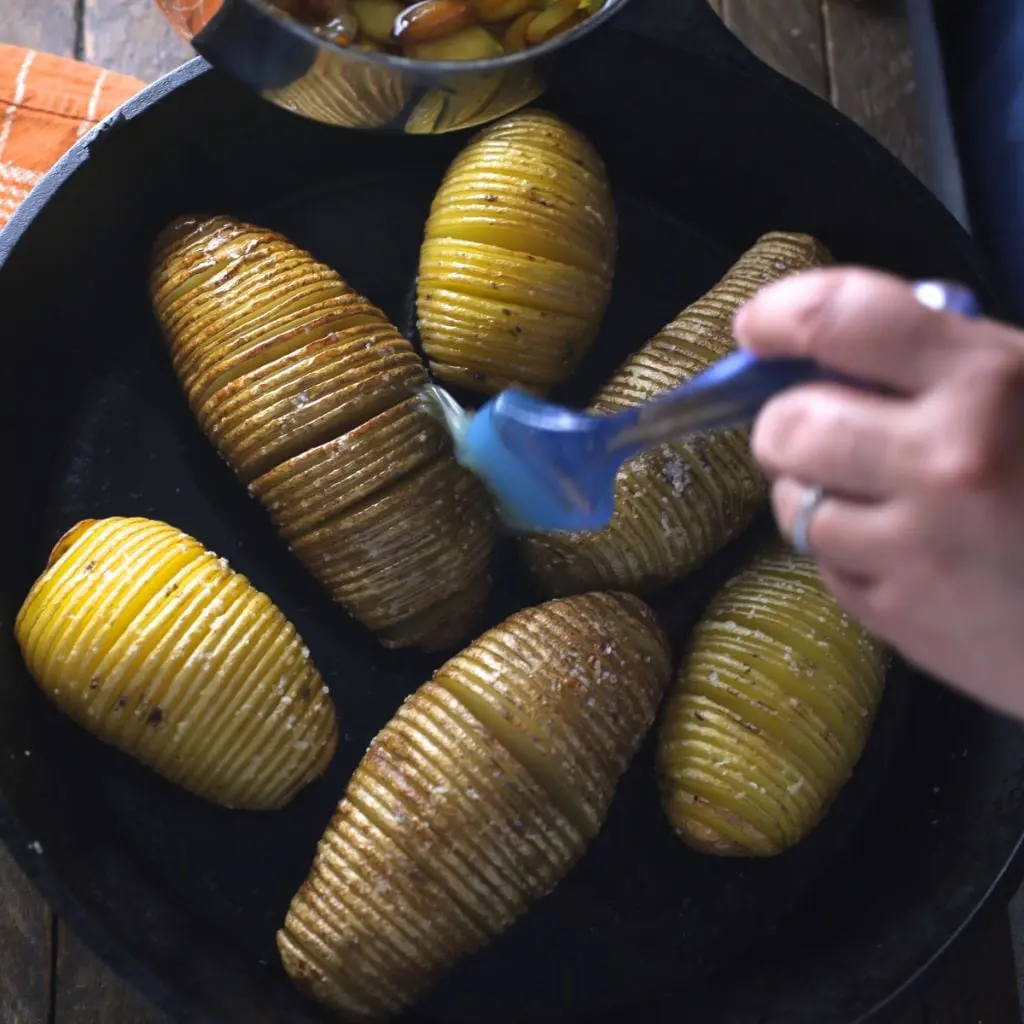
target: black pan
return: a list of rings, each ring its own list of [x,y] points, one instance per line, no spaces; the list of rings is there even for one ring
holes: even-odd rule
[[[180,1020],[243,1024],[303,1024],[324,1018],[290,989],[275,957],[273,936],[344,783],[373,734],[438,661],[383,651],[311,582],[191,420],[157,332],[146,294],[147,254],[156,232],[181,211],[230,212],[278,228],[334,266],[408,330],[414,267],[427,203],[461,137],[403,139],[326,129],[274,108],[194,62],[146,91],[60,163],[0,235],[2,486],[0,516],[0,832],[45,895],[105,958]],[[497,1024],[539,1021],[844,1022],[868,1019],[922,973],[984,908],[1007,896],[1020,879],[1024,805],[1024,738],[1018,728],[897,667],[872,741],[852,782],[818,831],[786,856],[752,863],[697,857],[672,838],[657,806],[648,747],[625,778],[606,828],[576,870],[508,934],[454,972],[416,1012],[414,1020]],[[1003,308],[968,237],[915,179],[851,123],[747,56],[697,0],[675,0],[665,21],[655,5],[636,0],[625,20],[574,48],[544,103],[587,131],[607,161],[621,211],[622,241],[615,295],[594,358],[566,398],[580,400],[596,380],[712,282],[758,234],[772,228],[814,232],[846,261],[864,261],[912,276],[947,275],[969,282],[995,314]],[[269,592],[303,633],[335,694],[345,734],[330,773],[281,813],[229,813],[184,794],[72,726],[46,704],[22,666],[10,632],[16,609],[58,535],[81,517],[154,515],[193,533]],[[749,537],[661,603],[676,636]],[[510,558],[501,560],[491,620],[534,599]]]

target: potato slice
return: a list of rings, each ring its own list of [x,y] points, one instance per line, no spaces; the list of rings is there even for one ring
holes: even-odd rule
[[[536,580],[550,594],[563,595],[608,587],[646,594],[684,577],[747,527],[766,498],[768,485],[750,454],[746,430],[730,430],[694,437],[645,452],[621,468],[616,481],[616,512],[604,529],[588,533],[537,535],[523,539],[523,554]],[[650,401],[700,373],[734,348],[732,321],[734,314],[759,288],[786,275],[826,264],[832,259],[823,245],[807,235],[773,233],[762,236],[711,291],[685,310],[622,366],[592,402],[591,409],[609,414]]]
[[[333,703],[299,635],[270,599],[191,537],[162,522],[138,517],[82,521],[61,539],[18,613],[14,631],[28,668],[48,697],[78,724],[191,792],[228,807],[262,810],[283,807],[302,788],[323,773],[337,748],[338,728]]]
[[[335,592],[344,593],[348,607],[365,625],[381,633],[410,619],[424,608],[432,609],[442,601],[474,589],[475,579],[466,577],[464,567],[474,563],[484,567],[478,575],[487,580],[486,566],[492,539],[489,519],[476,514],[479,485],[448,458],[436,460],[396,481],[390,489],[374,496],[293,542],[293,550],[308,564],[316,566],[318,576]],[[446,524],[451,533],[439,531],[438,524]],[[424,636],[422,643],[437,642]],[[427,529],[415,529],[422,522]]]
[[[801,840],[818,824],[855,767],[865,745],[882,694],[888,658],[887,650],[841,610],[821,583],[813,561],[793,554],[777,541],[762,549],[749,565],[723,587],[696,628],[659,730],[658,769],[666,815],[683,842],[699,851],[726,856],[767,856],[779,854]]]
[[[370,745],[319,845],[312,869],[293,900],[277,939],[282,961],[296,985],[348,1019],[381,1020],[396,1014],[417,1000],[449,968],[505,930],[564,876],[602,825],[618,781],[649,728],[670,673],[669,648],[652,612],[635,596],[598,593],[556,601],[515,614],[444,665],[431,680],[410,696]]]
[[[484,392],[494,392],[512,383],[546,392],[569,376],[592,343],[610,296],[617,239],[616,214],[603,163],[586,138],[556,117],[543,111],[525,110],[485,127],[459,154],[449,168],[433,202],[421,251],[417,291],[419,331],[432,368],[440,378]]]
[[[313,528],[363,502],[378,491],[382,475],[406,476],[436,461],[448,451],[448,436],[439,420],[423,411],[416,398],[403,401],[332,441],[309,449],[277,466],[253,481],[249,488],[266,506],[273,517],[280,519],[282,536],[291,541],[304,536]]]
[[[186,395],[204,431],[256,497],[263,501],[288,545],[336,599],[387,646],[449,647],[470,630],[490,590],[489,557],[495,530],[493,509],[480,483],[455,462],[448,437],[415,397],[428,379],[421,359],[378,309],[348,286],[336,273],[274,232],[223,217],[179,220],[169,227],[158,242],[151,282],[153,303]]]
[[[338,127],[363,129],[382,128],[396,121],[414,93],[415,80],[403,71],[381,63],[339,62],[331,49],[325,48],[317,51],[313,61],[302,76],[280,87],[266,90],[263,95],[277,105],[316,121]],[[365,50],[381,50],[381,45],[369,39],[361,39],[353,48]]]

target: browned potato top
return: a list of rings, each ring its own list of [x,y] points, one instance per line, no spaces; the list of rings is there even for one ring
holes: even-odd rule
[[[647,451],[622,467],[616,479],[616,511],[605,529],[589,533],[540,535],[525,539],[523,552],[536,578],[549,593],[566,594],[607,586],[645,594],[685,576],[748,526],[767,496],[767,483],[751,455],[745,429],[703,434]],[[731,322],[738,309],[761,287],[788,274],[831,262],[826,247],[810,236],[775,232],[764,236],[736,262],[719,283],[685,310],[629,359],[597,394],[590,408],[608,414],[649,401],[677,387],[709,367],[735,347]]]
[[[650,726],[670,672],[668,644],[652,612],[635,597],[598,592],[519,611],[448,662],[404,704],[370,745],[320,843],[311,872],[293,901],[277,941],[286,970],[300,987],[347,1019],[378,1020],[394,1015],[415,1001],[452,965],[502,932],[569,870],[603,822],[619,779]]]
[[[205,432],[254,494],[264,502],[287,543],[321,583],[387,646],[447,647],[457,642],[471,626],[490,588],[489,557],[494,535],[494,513],[481,484],[455,462],[448,437],[415,398],[428,379],[421,359],[379,310],[328,267],[275,232],[225,217],[181,218],[164,232],[157,244],[151,286],[154,306],[187,398]]]

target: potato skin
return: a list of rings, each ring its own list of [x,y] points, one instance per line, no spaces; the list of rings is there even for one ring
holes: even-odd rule
[[[652,612],[633,596],[601,593],[556,601],[515,614],[448,662],[404,704],[372,742],[320,842],[311,871],[292,902],[277,943],[286,970],[297,985],[346,1019],[379,1020],[395,1015],[418,999],[446,970],[502,932],[565,875],[603,822],[619,779],[650,726],[670,673],[669,648]]]
[[[428,380],[422,361],[381,312],[327,267],[277,233],[224,217],[178,219],[158,239],[151,278],[153,304],[190,405],[209,439],[268,510],[292,550],[335,598],[386,646],[437,649],[455,645],[472,627],[490,588],[489,558],[495,531],[494,512],[481,484],[455,462],[446,433],[415,397]]]
[[[16,618],[15,633],[29,671],[52,702],[90,732],[197,795],[229,807],[262,810],[281,808],[302,788],[324,772],[339,741],[337,719],[327,689],[295,629],[267,596],[191,537],[160,521],[116,517],[79,522],[54,548],[47,567],[30,590]]]
[[[820,822],[860,758],[881,699],[888,660],[888,651],[842,611],[821,582],[814,562],[773,541],[722,588],[695,629],[658,729],[658,772],[664,808],[674,830],[688,846],[705,853],[727,856],[773,856],[798,843]]]
[[[686,576],[748,526],[767,497],[767,482],[749,452],[747,430],[730,430],[697,436],[649,450],[623,466],[616,479],[616,512],[606,528],[589,533],[536,535],[525,538],[521,548],[533,576],[547,594],[564,595],[600,588],[620,589],[644,595]],[[687,308],[620,368],[591,403],[592,410],[608,414],[642,404],[683,384],[735,348],[731,322],[737,310],[763,286],[789,274],[830,263],[832,257],[820,243],[808,235],[773,233],[761,237],[707,294]]]
[[[495,122],[476,135],[452,162],[432,203],[420,256],[417,291],[418,331],[434,372],[441,379],[487,394],[515,384],[544,393],[567,378],[592,344],[611,293],[617,238],[617,216],[602,160],[584,136],[550,113],[527,109]]]

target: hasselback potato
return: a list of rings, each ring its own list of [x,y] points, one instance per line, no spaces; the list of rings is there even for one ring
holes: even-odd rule
[[[47,568],[32,587],[16,619],[15,632],[28,669],[50,699],[82,727],[180,785],[216,803],[236,808],[273,809],[285,805],[301,788],[323,773],[335,752],[338,736],[337,718],[327,689],[295,629],[268,597],[193,538],[164,523],[145,518],[114,518],[81,521],[53,548]]]
[[[683,577],[747,527],[767,496],[767,483],[749,452],[747,430],[730,430],[696,436],[646,451],[622,467],[616,481],[616,511],[606,528],[588,533],[538,535],[524,539],[523,551],[532,573],[547,593],[560,595],[608,587],[644,594]],[[686,309],[621,367],[592,402],[591,409],[608,414],[644,403],[675,388],[707,368],[734,348],[731,323],[737,310],[763,286],[790,273],[829,263],[829,252],[811,236],[773,233],[762,236],[709,292]]]
[[[885,648],[843,612],[821,583],[814,563],[773,542],[721,589],[695,630],[659,728],[658,768],[664,806],[670,823],[682,840],[699,851],[721,855],[766,856],[780,853],[804,838],[817,824],[851,774],[866,743],[883,690],[888,657]]]
[[[253,493],[264,502],[289,546],[332,595],[387,646],[447,647],[457,642],[471,627],[490,585],[489,558],[494,532],[494,514],[480,483],[456,463],[442,428],[414,397],[428,380],[422,361],[381,312],[330,269],[276,233],[224,217],[177,220],[159,239],[151,282],[153,302],[187,398],[205,432]]]
[[[617,240],[616,212],[602,161],[583,135],[550,113],[526,109],[487,126],[455,157],[433,201],[420,256],[417,296],[419,334],[434,371],[441,379],[483,392],[495,392],[513,383],[542,393],[567,378],[590,346],[610,297]]]
[[[371,744],[321,840],[311,872],[293,900],[277,942],[286,969],[298,986],[346,1018],[370,1020],[386,1018],[412,1003],[449,967],[499,934],[564,876],[600,827],[618,781],[650,725],[670,672],[668,646],[652,612],[631,595],[587,594],[518,612],[452,659],[408,699]]]

